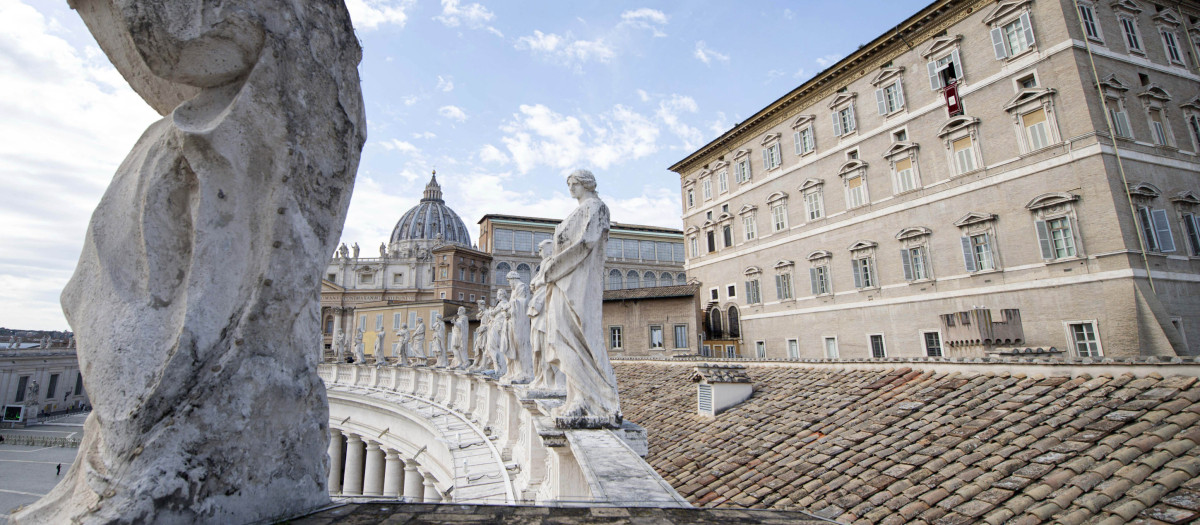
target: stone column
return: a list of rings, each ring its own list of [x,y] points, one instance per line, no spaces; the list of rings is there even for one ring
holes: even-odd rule
[[[344,462],[342,434],[340,430],[330,428],[330,441],[328,449],[328,454],[330,458],[330,464],[328,478],[328,493],[333,494],[341,493],[342,488],[342,478]]]
[[[384,453],[381,449],[379,443],[370,440],[366,447],[366,460],[364,482],[363,495],[382,495],[384,479]]]
[[[423,501],[423,478],[417,469],[417,463],[411,459],[405,462],[403,485],[403,495],[407,501],[419,503]]]
[[[350,434],[347,438],[346,465],[345,470],[345,480],[343,486],[343,495],[361,495],[363,486],[363,468],[364,452],[363,441],[360,436]]]
[[[426,473],[424,476],[424,502],[433,503],[441,502],[441,496],[435,485],[434,479],[431,474]]]
[[[384,472],[383,495],[389,497],[399,497],[404,477],[403,461],[401,461],[397,452],[389,450],[386,454],[386,458]]]

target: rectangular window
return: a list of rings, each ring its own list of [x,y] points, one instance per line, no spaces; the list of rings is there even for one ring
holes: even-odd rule
[[[1200,151],[1200,116],[1194,114],[1187,117],[1186,121],[1187,121],[1189,130],[1195,143],[1195,147]]]
[[[1042,258],[1047,260],[1074,257],[1076,253],[1073,236],[1071,221],[1069,217],[1060,217],[1043,221],[1035,221]]]
[[[642,261],[656,261],[656,247],[654,241],[640,241],[640,256]]]
[[[779,203],[771,206],[772,223],[774,232],[778,232],[786,229],[787,227],[786,203]]]
[[[962,174],[970,172],[976,169],[972,138],[968,136],[953,141],[952,145],[952,149],[958,174]]]
[[[824,337],[824,343],[825,357],[831,359],[837,359],[839,356],[838,345],[836,337]]]
[[[83,390],[82,376],[81,373],[77,373],[77,379],[76,381],[73,395],[78,396],[82,394]]]
[[[688,346],[687,325],[674,325],[674,348],[679,349],[686,349]]]
[[[815,150],[815,142],[811,125],[799,130],[794,133],[796,152],[797,155],[803,155],[811,152]]]
[[[366,330],[367,322],[367,316],[363,314],[360,318],[358,327],[362,330]]]
[[[793,359],[799,359],[799,349],[798,340],[794,339],[787,339],[788,354],[788,358]]]
[[[19,403],[25,400],[25,396],[27,391],[29,378],[31,376],[21,376],[18,380],[17,390],[16,395],[14,402]]]
[[[1151,124],[1152,137],[1155,143],[1161,145],[1168,145],[1168,139],[1162,113],[1162,111],[1158,109],[1151,109],[1149,112],[1149,116]]]
[[[1093,8],[1089,5],[1083,4],[1078,4],[1080,18],[1083,23],[1087,37],[1096,40],[1100,40],[1100,35]]]
[[[1031,152],[1046,147],[1050,144],[1048,135],[1046,114],[1044,109],[1037,110],[1023,115],[1022,119]]]
[[[905,248],[901,250],[902,260],[902,265],[904,272],[905,279],[908,281],[915,281],[929,279],[928,260],[925,246],[917,246],[919,247]]]
[[[828,266],[823,265],[810,268],[810,277],[811,291],[814,296],[826,294],[830,293],[830,281],[829,277]]]
[[[671,243],[673,263],[674,262],[682,263],[685,262],[684,251],[684,245],[681,243]]]
[[[765,345],[765,341],[756,341],[755,343],[756,353],[756,357],[761,359],[766,357]]]
[[[841,136],[855,131],[855,122],[853,104],[833,113],[834,136]]]
[[[652,325],[649,327],[650,345],[650,349],[662,349],[664,346],[664,342],[663,327],[660,325]]]
[[[707,250],[709,254],[716,251],[715,232],[709,229],[706,233]]]
[[[1143,51],[1136,23],[1132,18],[1124,17],[1118,17],[1123,30],[1128,50],[1141,53]]]
[[[46,398],[54,398],[56,394],[57,386],[59,378],[59,374],[51,374],[47,388]]]
[[[1071,343],[1078,357],[1097,357],[1101,356],[1101,352],[1100,345],[1094,324],[1090,322],[1083,323],[1072,323],[1068,325],[1071,338]]]
[[[736,286],[731,284],[726,286],[726,294],[728,298],[732,299],[737,297]]]
[[[873,257],[862,257],[864,258],[853,259],[852,264],[854,275],[855,287],[860,289],[876,287],[878,284],[874,276]]]
[[[751,213],[746,215],[742,218],[745,240],[753,240],[756,236],[756,219],[755,214]]]
[[[725,358],[737,358],[736,348],[734,345],[727,345],[725,348]]]
[[[915,177],[911,158],[905,158],[895,163],[895,177],[896,193],[902,193],[915,189]]]
[[[751,165],[748,157],[736,162],[735,167],[735,181],[740,184],[749,181],[751,177]]]
[[[1164,30],[1161,33],[1167,55],[1170,61],[1181,65],[1183,62],[1178,46],[1176,37],[1173,32]]]
[[[954,49],[951,53],[935,60],[927,63],[928,73],[932,90],[938,90],[946,86],[957,82],[961,75],[962,68],[960,63],[958,50]]]
[[[1200,256],[1200,217],[1193,213],[1184,213],[1182,217],[1184,228],[1190,247],[1192,256]]]
[[[689,237],[689,241],[691,256],[694,258],[699,256],[698,241],[697,237],[693,235]]]
[[[674,251],[671,243],[667,242],[655,242],[657,261],[661,263],[668,263],[674,261]]]
[[[781,149],[780,144],[776,142],[767,147],[763,151],[764,169],[769,170],[776,168],[781,164]]]
[[[847,208],[854,208],[866,204],[866,194],[862,176],[858,175],[846,178],[847,198]]]
[[[712,200],[712,187],[710,179],[706,179],[701,182],[702,188],[702,194],[705,201]]]
[[[904,103],[902,88],[900,82],[896,81],[880,89],[876,89],[876,96],[879,115],[886,115],[896,111],[903,107]]]
[[[474,294],[469,294],[469,301],[474,302],[475,302],[476,295]]]
[[[418,317],[416,312],[408,312],[408,326],[410,330],[416,327]]]
[[[872,355],[873,358],[880,359],[885,358],[886,354],[883,335],[879,334],[874,334],[869,336]]]
[[[746,287],[746,292],[747,304],[752,304],[761,303],[761,294],[759,281],[756,279],[746,281],[745,285]]]
[[[711,354],[711,349],[710,345],[702,345],[701,350],[701,355],[705,357],[709,357],[713,354]]]
[[[994,264],[990,240],[990,235],[985,233],[961,237],[965,265],[968,272],[985,271],[994,270]]]
[[[1132,138],[1132,135],[1127,116],[1124,110],[1119,105],[1118,101],[1113,100],[1109,100],[1109,114],[1117,137]]]
[[[722,226],[722,232],[724,244],[726,248],[733,246],[733,240],[732,229],[731,225],[727,224]]]
[[[687,208],[692,209],[695,205],[695,197],[693,188],[686,191],[686,196]]]
[[[724,193],[728,191],[728,174],[727,170],[722,170],[718,175],[718,192]]]
[[[1033,33],[1028,14],[1021,14],[1021,17],[1000,28],[1005,55],[998,55],[997,58],[1002,58],[1015,56],[1029,49],[1034,43]]]
[[[512,230],[504,229],[494,229],[494,239],[493,243],[495,251],[511,251],[513,246],[513,234]]]
[[[778,274],[775,278],[777,287],[777,298],[780,300],[792,299],[793,295],[792,281],[790,273],[786,273],[782,274]]]
[[[809,221],[821,218],[823,215],[823,205],[822,192],[819,190],[810,190],[804,194],[806,214]]]
[[[609,330],[610,338],[610,349],[619,350],[623,348],[623,328],[620,326],[610,326]]]
[[[533,235],[531,231],[514,231],[514,251],[524,253],[532,253],[533,249]]]
[[[381,330],[382,330],[384,325],[383,322],[383,315],[381,314],[377,314],[375,320],[376,331]]]
[[[621,258],[623,253],[622,240],[618,239],[610,238],[606,246],[606,257],[609,258],[617,259]]]
[[[393,313],[393,325],[392,330],[400,330],[402,323],[402,313]]]
[[[1141,228],[1145,238],[1148,250],[1169,253],[1175,251],[1175,246],[1166,210],[1160,209],[1152,209],[1142,206],[1139,210],[1139,219],[1141,223]]]
[[[639,244],[637,240],[627,239],[623,241],[623,247],[624,251],[623,258],[627,260],[639,260]]]
[[[922,332],[925,352],[926,357],[942,357],[943,353],[940,334],[939,332]]]

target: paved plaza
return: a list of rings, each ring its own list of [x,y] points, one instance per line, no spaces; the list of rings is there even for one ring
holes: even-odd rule
[[[17,446],[5,444],[0,446],[0,523],[7,523],[9,513],[17,507],[34,502],[53,488],[61,477],[56,475],[55,467],[61,463],[63,476],[73,462],[78,448]],[[82,425],[87,413],[71,415],[53,422],[34,426],[27,429],[5,429],[1,433],[7,436],[17,434],[41,436],[78,438],[82,432]]]

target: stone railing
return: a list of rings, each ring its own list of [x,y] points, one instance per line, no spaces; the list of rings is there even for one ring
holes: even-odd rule
[[[408,410],[405,414],[426,414],[442,423],[451,419],[460,420],[458,433],[448,438],[434,438],[448,443],[451,455],[476,444],[470,440],[486,439],[487,446],[503,465],[505,482],[511,486],[512,503],[687,507],[687,503],[642,459],[648,450],[645,429],[628,421],[619,429],[580,430],[556,428],[549,411],[564,401],[562,392],[533,391],[521,385],[503,384],[489,376],[444,368],[330,364],[321,364],[318,371],[330,392],[332,422],[352,416],[339,414],[338,398],[350,392],[382,404],[428,405],[427,409]],[[441,489],[451,502],[476,501],[469,496],[483,466],[466,473],[466,460],[442,459],[441,464],[453,463],[451,476],[455,481],[452,490]]]
[[[3,436],[3,444],[10,445],[47,447],[78,448],[81,442],[81,438],[55,437],[49,436],[27,435],[6,433],[0,432],[0,436]]]

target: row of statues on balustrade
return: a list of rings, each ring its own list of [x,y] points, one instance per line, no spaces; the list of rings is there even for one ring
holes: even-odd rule
[[[450,321],[450,333],[446,333],[446,322],[437,312],[431,316],[432,337],[428,337],[424,320],[419,318],[411,331],[406,323],[396,332],[396,341],[389,356],[384,349],[385,333],[381,326],[376,332],[373,361],[376,366],[431,366],[486,374],[511,384],[530,384],[532,388],[560,390],[565,386],[559,370],[546,359],[547,324],[545,315],[546,283],[539,272],[527,286],[515,271],[506,275],[511,289],[499,291],[497,303],[489,308],[483,299],[476,302],[479,324],[474,333],[474,344],[468,345],[469,318],[465,307],[459,307],[457,313]],[[351,344],[340,330],[334,339],[334,361],[341,362],[369,363],[365,351],[363,326],[359,328]],[[538,248],[546,258],[552,241],[546,240]],[[347,352],[347,346],[352,344],[351,352]]]
[[[36,345],[31,347],[23,346],[25,342],[23,338],[14,335],[10,335],[7,342],[4,347],[8,349],[48,349],[55,346],[69,348],[75,348],[75,339],[73,335],[68,341],[54,340],[48,335],[43,336],[40,340],[36,340]]]

